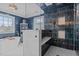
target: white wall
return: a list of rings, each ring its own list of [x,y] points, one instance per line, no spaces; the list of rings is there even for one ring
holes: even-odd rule
[[[16,3],[16,5],[18,9],[15,11],[10,10],[9,7],[9,3],[0,3],[0,11],[6,12],[12,14],[16,15],[27,18],[30,17],[31,17],[42,14],[44,13],[42,9],[40,7],[33,3],[26,3],[28,4],[22,3]],[[25,7],[25,5],[26,5],[26,6]],[[26,9],[25,10],[25,8],[26,8]],[[25,13],[26,13],[26,14],[25,15]]]

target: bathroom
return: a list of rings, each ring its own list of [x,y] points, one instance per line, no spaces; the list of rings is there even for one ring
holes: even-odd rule
[[[1,45],[0,50],[1,50],[0,52],[0,56],[79,56],[79,37],[77,36],[79,36],[78,32],[79,34],[79,21],[78,23],[79,19],[79,4],[77,3],[0,3],[0,47]]]

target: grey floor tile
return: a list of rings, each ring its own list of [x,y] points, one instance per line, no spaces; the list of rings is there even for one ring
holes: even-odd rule
[[[54,46],[51,46],[47,52],[46,52],[45,56],[77,56],[76,51],[74,50],[70,50],[58,47]]]

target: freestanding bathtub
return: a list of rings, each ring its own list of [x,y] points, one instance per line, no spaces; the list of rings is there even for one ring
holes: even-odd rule
[[[22,56],[23,54],[23,47],[22,43],[20,44],[19,45],[20,37],[7,37],[5,38],[0,39],[0,55],[3,56]]]

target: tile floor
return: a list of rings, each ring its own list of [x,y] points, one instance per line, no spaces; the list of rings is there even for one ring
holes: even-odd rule
[[[51,46],[47,52],[46,52],[45,56],[77,56],[76,51],[72,50],[70,50],[58,47],[54,46]]]

